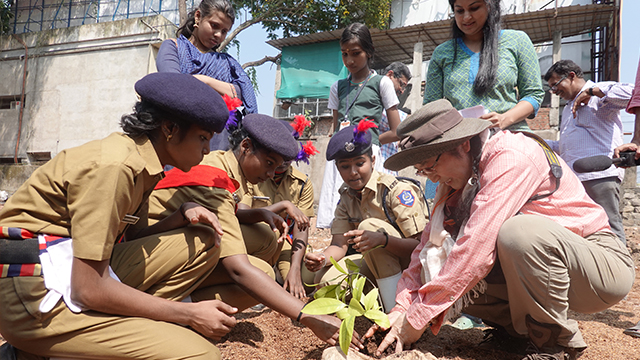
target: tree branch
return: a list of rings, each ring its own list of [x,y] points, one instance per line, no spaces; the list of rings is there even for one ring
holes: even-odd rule
[[[242,68],[245,69],[248,67],[252,67],[259,66],[267,62],[272,62],[275,64],[277,64],[281,57],[281,53],[276,56],[266,56],[260,60],[248,62],[242,65]]]
[[[219,47],[220,49],[224,49],[240,32],[251,26],[264,20],[264,18],[262,17],[256,17],[246,21],[241,24],[234,30],[228,34],[224,41],[220,43]]]

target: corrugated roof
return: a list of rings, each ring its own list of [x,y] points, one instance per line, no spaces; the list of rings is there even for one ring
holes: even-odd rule
[[[573,36],[592,31],[595,28],[609,25],[617,8],[612,4],[590,4],[560,7],[556,10],[550,9],[502,16],[503,28],[521,30],[526,32],[534,44],[551,41],[554,32],[560,30],[563,37]],[[451,35],[451,19],[385,30],[372,29],[371,33],[376,51],[376,67],[383,67],[387,64],[396,61],[407,63],[413,62],[413,49],[415,43],[422,41],[424,60],[428,60],[436,46],[449,39]],[[281,50],[284,46],[294,46],[329,41],[339,40],[342,33],[341,29],[332,31],[268,41],[267,43]]]

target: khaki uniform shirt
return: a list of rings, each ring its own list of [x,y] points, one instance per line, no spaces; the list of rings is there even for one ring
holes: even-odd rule
[[[199,204],[216,214],[224,232],[221,241],[220,252],[220,258],[247,253],[239,222],[235,214],[236,210],[236,205],[240,197],[238,193],[243,191],[243,183],[246,190],[247,183],[232,152],[217,151],[207,155],[198,167],[217,168],[212,171],[212,176],[221,177],[222,182],[231,178],[237,181],[234,193],[229,187],[205,186],[196,185],[180,186],[158,189],[154,190],[149,199],[149,218],[151,223],[159,221],[174,212],[185,202],[194,202]],[[170,181],[177,168],[168,172],[165,181]],[[234,171],[237,178],[231,176]],[[198,183],[197,178],[192,183]],[[157,187],[162,186],[162,181]],[[194,167],[190,172],[194,172]]]
[[[269,179],[259,184],[251,185],[250,190],[251,196],[245,196],[241,202],[253,208],[257,208],[269,206],[284,200],[288,200],[304,213],[308,217],[314,216],[313,204],[314,198],[313,186],[307,175],[296,169],[290,166],[284,174],[279,186],[273,179]]]
[[[243,197],[250,193],[250,183],[246,180],[241,167],[232,150],[224,151],[219,150],[212,152],[205,156],[201,164],[203,165],[207,165],[221,169],[227,172],[228,176],[239,183],[239,188],[233,195],[233,196],[237,204],[242,201]]]
[[[150,192],[163,175],[163,169],[153,146],[146,136],[135,140],[121,133],[113,133],[104,139],[93,141],[75,148],[65,150],[36,170],[8,201],[0,213],[0,226],[21,228],[37,233],[42,233],[72,238],[75,257],[89,260],[102,261],[110,258],[115,241],[126,225],[125,215],[144,216],[144,205]]]
[[[362,191],[361,199],[358,199],[357,192],[344,183],[339,190],[340,200],[335,211],[335,215],[330,231],[334,235],[357,229],[361,221],[370,218],[375,218],[388,221],[382,206],[382,199],[384,188],[388,188],[389,190],[386,200],[387,207],[392,218],[396,223],[405,237],[411,237],[424,230],[427,223],[427,207],[420,191],[414,184],[397,180],[394,176],[380,173],[374,170],[368,182]]]

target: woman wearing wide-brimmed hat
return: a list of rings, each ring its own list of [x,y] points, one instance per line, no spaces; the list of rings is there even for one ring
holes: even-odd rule
[[[482,318],[486,323],[504,330],[512,336],[528,337],[532,347],[527,359],[574,359],[586,346],[575,320],[567,319],[567,309],[588,313],[599,312],[615,304],[629,292],[634,280],[633,262],[627,250],[610,230],[605,212],[590,199],[569,167],[546,150],[543,143],[523,133],[500,132],[488,139],[489,121],[461,117],[447,100],[439,100],[426,105],[398,127],[401,151],[384,162],[386,167],[395,171],[413,165],[419,173],[439,183],[431,221],[423,233],[421,242],[412,254],[411,264],[398,283],[396,305],[389,316],[393,327],[378,349],[379,353],[397,340],[397,351],[417,340],[429,325],[436,335],[445,320],[460,311]]]

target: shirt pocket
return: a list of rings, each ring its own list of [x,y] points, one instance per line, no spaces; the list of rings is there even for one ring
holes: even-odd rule
[[[395,221],[397,225],[400,229],[404,236],[411,236],[423,230],[424,229],[418,229],[418,225],[416,220],[416,216],[412,215],[408,215],[410,216],[400,218]]]

